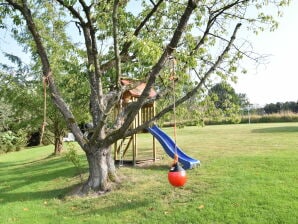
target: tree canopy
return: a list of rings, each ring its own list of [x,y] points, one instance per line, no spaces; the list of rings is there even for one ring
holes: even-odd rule
[[[209,91],[208,94],[214,104],[215,108],[219,109],[223,111],[229,111],[234,109],[239,112],[240,109],[243,108],[248,105],[248,100],[245,94],[237,94],[234,89],[231,85],[225,82],[215,84]]]

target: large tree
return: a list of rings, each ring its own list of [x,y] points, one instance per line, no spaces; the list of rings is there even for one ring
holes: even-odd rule
[[[42,69],[43,76],[47,83],[52,100],[63,116],[65,121],[86,155],[89,166],[89,178],[81,188],[79,193],[85,193],[91,190],[98,191],[107,191],[109,181],[115,181],[117,177],[110,146],[119,139],[142,130],[173,109],[173,103],[168,104],[155,115],[152,119],[133,129],[130,126],[141,107],[149,101],[156,100],[166,95],[167,87],[164,82],[169,72],[179,76],[178,85],[187,86],[175,102],[178,106],[205,88],[205,84],[213,80],[212,75],[217,75],[225,79],[233,76],[237,70],[239,60],[245,56],[252,57],[249,52],[245,41],[236,41],[236,35],[242,25],[255,33],[265,29],[275,29],[277,25],[272,16],[263,13],[262,9],[270,6],[276,14],[280,13],[279,8],[290,2],[283,0],[276,1],[238,0],[190,0],[176,1],[154,0],[135,1],[60,0],[50,1],[26,0],[1,0],[1,9],[2,15],[9,16],[20,29],[28,29],[34,44],[26,47],[37,53]],[[57,64],[50,59],[51,53],[49,49],[50,35],[44,35],[42,27],[47,25],[46,18],[41,19],[39,15],[48,9],[47,4],[54,5],[50,9],[56,11],[61,21],[65,21],[69,24],[74,24],[63,32],[73,38],[73,48],[79,48],[84,52],[80,59],[85,69],[89,83],[90,103],[89,110],[92,118],[93,130],[92,136],[87,139],[79,128],[77,120],[69,104],[63,97],[62,90],[58,89],[55,80],[60,76],[68,76],[54,69]],[[146,86],[139,99],[122,109],[108,127],[107,122],[110,118],[110,113],[119,102],[122,94],[127,87],[121,87],[120,80],[123,75],[141,79],[146,82]],[[152,87],[159,91],[158,97],[154,99],[148,99],[149,93]],[[177,61],[176,65],[171,68],[169,61]],[[138,8],[132,7],[138,4]],[[82,38],[83,44],[79,43]]]
[[[237,94],[234,89],[230,84],[225,81],[224,81],[214,85],[208,92],[208,97],[206,98],[206,102],[209,108],[208,109],[214,108],[214,110],[211,110],[211,114],[215,118],[221,120],[225,119],[224,120],[235,123],[240,122],[240,111],[249,105],[249,102],[245,94]]]

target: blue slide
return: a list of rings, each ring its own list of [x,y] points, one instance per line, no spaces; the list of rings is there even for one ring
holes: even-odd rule
[[[175,152],[175,143],[166,133],[161,130],[158,126],[155,125],[149,128],[148,129],[148,130],[160,143],[164,149],[167,154],[172,158],[174,158]],[[200,161],[192,158],[187,155],[177,146],[176,145],[176,150],[179,158],[179,162],[182,164],[184,169],[190,169],[194,168],[199,165],[200,165]]]

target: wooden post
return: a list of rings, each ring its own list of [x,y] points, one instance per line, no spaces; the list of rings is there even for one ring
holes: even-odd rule
[[[156,143],[156,139],[153,135],[153,160],[156,161],[157,157]],[[154,100],[152,107],[152,111],[151,109],[152,112],[151,117],[155,116],[156,112],[156,105]]]
[[[133,166],[137,165],[136,164],[137,156],[137,138],[136,140],[137,135],[135,134],[133,134],[132,138],[133,142],[132,146],[133,162]],[[138,113],[133,122],[133,128],[136,128],[137,126],[137,124],[139,113]],[[137,99],[133,97],[132,101],[134,101]]]
[[[114,143],[114,160],[116,161],[118,158],[117,147],[117,143],[118,141]]]

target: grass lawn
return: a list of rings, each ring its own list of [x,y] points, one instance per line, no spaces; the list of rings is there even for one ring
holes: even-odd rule
[[[103,196],[96,198],[65,198],[64,195],[71,190],[74,185],[80,182],[80,178],[72,164],[65,159],[63,155],[58,157],[51,157],[52,147],[39,147],[23,150],[19,152],[0,155],[0,223],[100,223],[182,223],[256,223],[260,224],[289,223],[298,223],[298,123],[277,123],[271,124],[230,125],[197,127],[186,127],[178,130],[178,145],[189,155],[200,160],[202,164],[199,168],[187,171],[188,180],[186,185],[182,188],[174,188],[168,184],[167,178],[168,168],[172,160],[166,156],[158,143],[158,156],[162,159],[155,163],[144,167],[122,167],[117,170],[123,181],[119,188]],[[153,138],[147,134],[139,134],[139,148],[140,153],[147,151]],[[165,127],[166,132],[172,135],[173,130]],[[81,156],[82,162],[86,165],[83,154]]]

